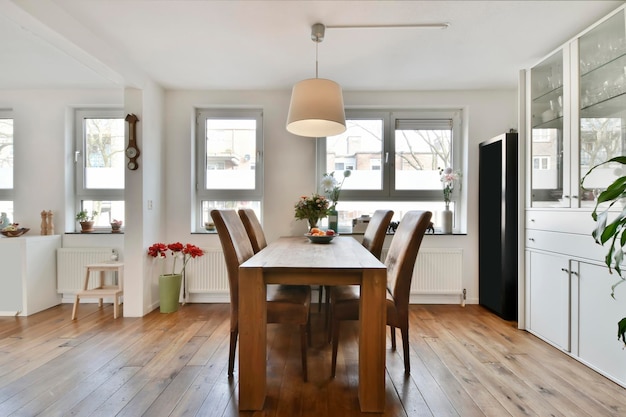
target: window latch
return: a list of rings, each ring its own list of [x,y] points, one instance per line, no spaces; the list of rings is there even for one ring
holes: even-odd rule
[[[385,164],[389,163],[388,162],[388,158],[389,154],[387,151],[385,154]]]
[[[77,163],[79,162],[80,154],[81,152],[77,150],[77,151],[74,152],[74,162]]]

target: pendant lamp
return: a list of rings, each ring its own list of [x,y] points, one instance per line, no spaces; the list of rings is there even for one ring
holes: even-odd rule
[[[325,25],[318,23],[312,26],[311,38],[316,44],[316,67],[315,78],[303,80],[295,84],[293,88],[286,126],[287,131],[296,135],[308,137],[323,137],[335,135],[342,133],[346,130],[345,115],[341,86],[334,81],[318,78],[318,65],[317,52],[318,44],[324,39]]]

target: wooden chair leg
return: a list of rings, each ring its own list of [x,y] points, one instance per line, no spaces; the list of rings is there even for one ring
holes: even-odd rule
[[[401,327],[401,331],[403,347],[404,359],[405,370],[405,374],[410,374],[410,369],[409,348],[409,344],[408,323],[406,327]]]
[[[77,311],[78,311],[79,297],[80,296],[76,295],[74,304],[72,314],[72,320],[74,320],[76,319]]]
[[[308,345],[307,344],[308,335],[307,329],[308,325],[306,324],[304,325],[300,325],[301,337],[301,357],[303,374],[303,378],[304,382],[308,382],[307,361],[307,349]]]
[[[113,305],[114,319],[117,319],[118,315],[118,296],[116,295],[114,295],[113,300]]]
[[[339,333],[340,322],[332,320],[332,350],[331,373],[331,378],[335,378],[338,347]]]
[[[390,332],[391,344],[392,350],[396,351],[396,331],[394,326],[390,326]]]
[[[238,334],[237,330],[232,330],[230,333],[230,343],[229,354],[228,373],[228,377],[232,377],[233,376],[234,368],[235,354]]]
[[[322,301],[323,293],[324,286],[320,285],[319,287],[318,300],[318,313],[321,312],[322,305]]]

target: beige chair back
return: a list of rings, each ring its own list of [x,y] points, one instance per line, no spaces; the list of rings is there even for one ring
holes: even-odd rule
[[[415,263],[423,237],[429,225],[432,214],[430,211],[409,211],[402,218],[393,238],[384,263],[387,267],[387,285],[388,289],[392,295],[399,314],[408,314],[408,309],[410,289],[413,273]]]
[[[249,237],[252,246],[255,254],[267,246],[267,244],[264,232],[260,222],[253,209],[240,209],[238,212],[242,222],[243,223]]]
[[[371,218],[364,234],[362,242],[363,246],[369,250],[376,258],[380,259],[387,229],[394,214],[393,210],[376,210]]]

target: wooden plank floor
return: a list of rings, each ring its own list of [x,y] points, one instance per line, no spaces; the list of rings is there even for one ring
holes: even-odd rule
[[[288,326],[271,325],[268,331],[268,396],[262,412],[238,412],[237,368],[234,380],[227,379],[229,306],[222,304],[187,304],[173,314],[160,314],[157,310],[142,318],[120,318],[113,321],[110,303],[100,310],[95,303],[81,305],[78,321],[71,322],[71,304],[65,304],[26,318],[0,318],[0,416],[281,416],[289,417],[360,416],[357,397],[357,329],[354,322],[343,325],[336,379],[330,380],[330,346],[325,342],[322,315],[312,308],[313,345],[309,349],[309,383],[301,380],[298,331]],[[386,416],[626,416],[626,390],[526,332],[517,330],[514,323],[503,321],[477,305],[459,306],[411,306],[411,375],[405,378],[401,350],[393,353],[388,339],[386,384],[387,398]]]

